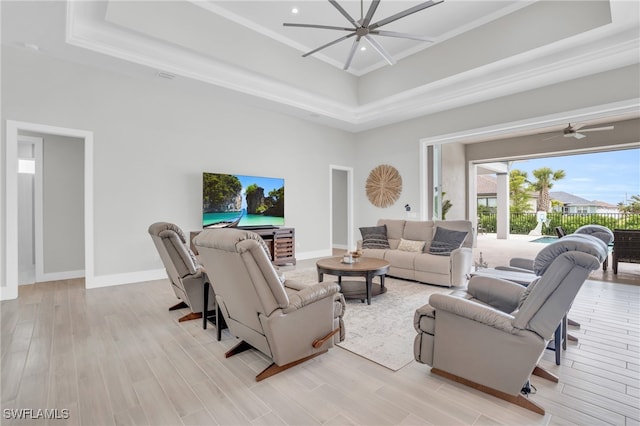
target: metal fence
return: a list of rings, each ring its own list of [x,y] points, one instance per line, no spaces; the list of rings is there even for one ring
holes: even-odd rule
[[[541,227],[543,235],[555,235],[555,228],[561,226],[566,233],[572,233],[578,228],[584,225],[591,224],[596,224],[604,226],[612,230],[617,229],[640,229],[640,214],[612,213],[590,213],[586,214],[548,213],[547,216],[550,225]],[[537,226],[536,213],[511,213],[510,218],[510,234],[527,234]],[[496,232],[496,213],[481,213],[478,217],[478,226],[480,231],[489,232]]]

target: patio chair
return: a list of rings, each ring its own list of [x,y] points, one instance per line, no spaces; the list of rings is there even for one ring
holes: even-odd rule
[[[613,231],[614,237],[612,259],[612,267],[614,274],[618,274],[618,262],[631,263],[640,263],[640,230],[616,229]]]
[[[529,378],[532,373],[558,382],[557,377],[538,366],[538,362],[559,324],[570,308],[575,297],[591,271],[598,268],[605,255],[602,246],[587,238],[565,237],[543,248],[534,260],[534,271],[540,278],[526,287],[508,281],[485,276],[472,276],[466,291],[459,290],[449,294],[432,294],[428,304],[416,310],[414,324],[417,334],[414,344],[415,361],[432,366],[431,373],[441,376],[513,403],[543,415],[545,409],[523,395],[530,391]]]

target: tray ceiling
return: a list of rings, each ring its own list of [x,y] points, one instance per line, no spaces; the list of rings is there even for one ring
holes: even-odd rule
[[[38,2],[2,1],[2,44],[23,47],[34,52],[146,78],[157,78],[159,71],[176,77],[169,84],[193,89],[203,84],[221,88],[223,94],[245,97],[251,103],[351,131],[360,131],[638,63],[639,33],[638,1],[483,1],[449,0],[391,24],[387,29],[433,36],[435,44],[399,40],[381,41],[399,61],[395,66],[383,65],[376,52],[358,52],[351,74],[342,70],[350,43],[323,52],[319,57],[301,58],[301,54],[334,38],[332,31],[282,27],[283,21],[342,25],[347,22],[329,2],[312,0],[288,1],[130,1],[111,1]],[[415,1],[382,0],[375,17],[381,19],[419,3]],[[359,16],[359,1],[338,0],[351,15]],[[300,10],[296,17],[290,13],[293,5]]]

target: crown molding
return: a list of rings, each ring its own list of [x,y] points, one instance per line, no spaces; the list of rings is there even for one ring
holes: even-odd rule
[[[640,44],[637,22],[633,20],[619,24],[615,22],[570,38],[436,81],[363,105],[348,105],[268,77],[253,71],[235,66],[153,39],[117,27],[76,12],[75,2],[67,2],[66,42],[71,45],[204,83],[210,84],[255,97],[273,104],[284,111],[335,127],[354,132],[367,130],[417,117],[521,92],[638,63]]]

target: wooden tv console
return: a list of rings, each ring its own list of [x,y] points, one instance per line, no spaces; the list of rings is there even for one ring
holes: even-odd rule
[[[280,227],[278,228],[256,229],[251,229],[251,231],[260,235],[267,245],[271,254],[271,260],[275,265],[296,264],[295,251],[295,228],[290,228]]]
[[[247,229],[260,235],[269,249],[271,260],[275,265],[296,264],[295,251],[295,228],[274,227],[270,228]],[[192,231],[190,234],[190,244],[192,251],[197,254],[197,250],[193,244],[193,239],[202,231]]]

